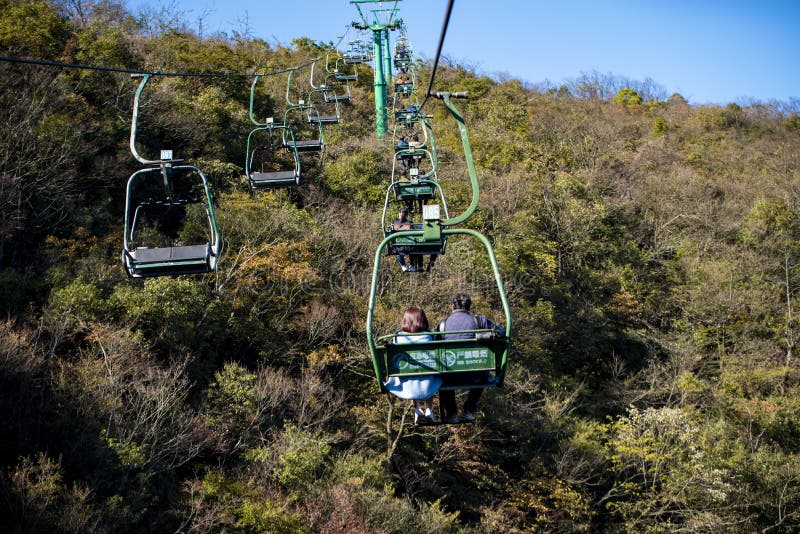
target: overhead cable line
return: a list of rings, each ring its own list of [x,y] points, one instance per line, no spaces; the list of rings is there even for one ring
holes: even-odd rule
[[[315,58],[297,66],[269,72],[265,74],[249,73],[203,73],[151,71],[135,69],[130,69],[92,65],[88,65],[33,59],[0,56],[0,61],[15,63],[33,64],[37,65],[79,69],[140,75],[162,76],[175,77],[244,77],[267,76],[275,75],[300,69],[313,64],[321,60],[322,56]],[[259,70],[276,68],[274,67],[261,67]]]
[[[454,0],[449,0],[445,16],[441,33],[435,58],[428,86],[425,93],[425,97],[419,109],[420,113],[431,95],[431,91],[434,82],[435,76],[442,50],[452,10],[454,4]]]

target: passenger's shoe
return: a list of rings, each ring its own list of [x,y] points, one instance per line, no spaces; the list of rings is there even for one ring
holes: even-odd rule
[[[414,423],[415,425],[420,424],[420,423],[425,421],[425,413],[421,408],[415,407],[414,410]]]
[[[456,424],[461,422],[460,416],[456,415],[450,415],[452,416],[447,416],[444,418],[444,422],[448,424]]]
[[[468,422],[473,422],[475,421],[475,417],[473,413],[468,411],[464,411],[460,416],[461,421]]]
[[[424,415],[425,417],[426,422],[431,423],[436,423],[439,421],[438,420],[430,408],[427,408]]]
[[[408,267],[405,265],[401,265],[401,270],[404,272],[408,271]]]

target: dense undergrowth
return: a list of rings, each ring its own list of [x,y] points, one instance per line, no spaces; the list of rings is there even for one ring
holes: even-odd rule
[[[120,269],[125,181],[137,167],[126,146],[135,82],[125,75],[0,63],[0,409],[0,519],[6,532],[327,532],[796,531],[800,526],[800,373],[795,349],[800,331],[795,304],[800,281],[800,123],[797,115],[777,105],[689,106],[679,94],[666,98],[632,82],[617,88],[613,78],[584,77],[561,87],[531,87],[514,80],[493,80],[452,64],[441,69],[436,86],[473,95],[462,103],[481,176],[481,209],[467,224],[491,236],[505,277],[516,329],[507,387],[485,394],[477,425],[419,430],[408,425],[408,407],[378,394],[366,348],[364,324],[374,250],[380,239],[380,212],[391,168],[391,141],[374,139],[371,71],[363,66],[340,125],[326,130],[329,145],[323,162],[305,156],[306,182],[297,191],[250,194],[243,176],[249,81],[238,79],[154,79],[143,100],[141,145],[152,151],[168,147],[206,171],[213,183],[225,249],[215,275],[132,281]],[[299,38],[290,49],[241,35],[198,38],[175,21],[129,14],[116,1],[66,2],[0,0],[0,45],[5,55],[112,66],[202,72],[251,72],[260,67],[297,65],[321,52],[314,41]],[[470,290],[479,313],[500,315],[487,262],[475,244],[453,240],[431,275],[402,276],[390,262],[383,270],[376,324],[384,334],[396,329],[405,305],[421,305],[435,322],[445,313],[450,292]],[[470,195],[456,128],[437,104],[431,105],[450,212],[463,210]],[[260,114],[282,111],[285,77],[263,84]]]

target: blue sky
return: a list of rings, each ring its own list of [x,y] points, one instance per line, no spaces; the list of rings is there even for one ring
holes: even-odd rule
[[[443,54],[487,74],[503,73],[535,84],[546,80],[558,84],[593,70],[639,80],[651,78],[670,93],[679,92],[693,104],[783,100],[800,97],[800,27],[800,0],[747,1],[743,0],[566,0],[545,2],[533,0],[456,0]],[[202,17],[204,33],[244,31],[271,42],[289,43],[293,37],[304,36],[321,41],[334,41],[358,15],[348,0],[188,0],[126,0],[135,11],[141,5],[169,5],[184,13],[184,19],[196,30]],[[403,0],[398,4],[416,54],[431,58],[434,54],[447,0]]]

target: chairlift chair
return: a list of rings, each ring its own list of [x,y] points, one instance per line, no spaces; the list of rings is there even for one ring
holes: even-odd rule
[[[151,75],[136,75],[142,78],[135,95],[131,128],[130,149],[135,159],[148,166],[133,173],[127,181],[122,261],[124,269],[129,277],[137,278],[213,272],[217,267],[221,246],[221,239],[215,214],[213,198],[209,182],[203,172],[195,166],[183,164],[182,160],[173,159],[172,150],[162,150],[160,160],[149,160],[141,157],[136,148],[136,138],[140,97]],[[144,213],[151,210],[158,214],[181,208],[190,203],[199,203],[203,205],[208,223],[208,230],[205,241],[182,245],[162,246],[150,246],[138,232]],[[156,183],[159,190],[163,185],[163,194],[140,201],[135,199],[134,186],[145,182]],[[182,194],[174,189],[179,177],[181,182],[192,182],[203,187],[200,195]]]
[[[431,153],[423,149],[408,149],[395,152],[395,159],[393,164],[391,188],[395,199],[403,203],[413,212],[421,212],[421,205],[427,201],[435,198],[438,184],[438,177]],[[420,174],[420,164],[424,158],[430,171]],[[444,197],[440,190],[440,195],[444,202]]]
[[[288,78],[285,98],[289,107],[284,111],[283,124],[289,128],[283,130],[283,139],[284,147],[288,150],[295,150],[300,153],[315,152],[321,152],[324,148],[324,130],[322,122],[312,122],[308,120],[309,112],[314,106],[302,100],[292,103],[290,94],[292,76],[297,69],[291,69]],[[306,131],[309,125],[311,131]],[[294,135],[289,135],[290,130]]]
[[[341,68],[346,65],[343,58],[340,57],[336,60],[334,68],[331,72],[334,76],[335,80],[339,82],[345,82],[356,81],[358,78],[358,69],[356,65],[353,65],[352,72],[348,73]]]
[[[324,103],[329,103],[336,104],[335,111],[336,116],[339,117],[339,110],[338,103],[349,103],[351,100],[351,94],[349,82],[340,82],[335,79],[335,73],[327,72],[322,84],[316,85],[314,81],[314,75],[316,68],[316,61],[311,66],[309,79],[312,91],[320,92],[323,96]],[[336,88],[341,86],[345,86],[345,92],[337,93]],[[326,55],[326,71],[327,71],[329,59]],[[308,95],[309,102],[314,103],[310,95]],[[331,49],[328,53],[329,56],[335,49]]]
[[[326,78],[324,86],[326,90],[323,93],[325,102],[330,103],[351,103],[351,93],[350,84],[347,82],[341,83],[336,81],[333,74],[329,74]],[[337,92],[336,87],[339,86],[344,86],[344,92]]]
[[[423,205],[424,223],[421,228],[389,232],[384,223],[384,238],[376,249],[367,316],[367,338],[376,379],[382,392],[387,392],[386,383],[392,377],[427,376],[441,376],[448,379],[442,390],[501,387],[504,382],[512,333],[512,317],[496,258],[490,242],[484,235],[471,229],[453,228],[467,220],[475,212],[479,199],[479,184],[466,128],[462,115],[452,104],[449,98],[466,96],[462,94],[436,93],[432,95],[443,100],[448,110],[458,123],[472,190],[472,199],[467,210],[457,217],[440,219],[434,204]],[[385,250],[408,244],[415,247],[428,243],[431,249],[441,243],[443,253],[445,240],[455,235],[473,237],[481,242],[489,259],[502,306],[505,320],[505,335],[490,329],[475,329],[447,333],[452,334],[470,334],[470,339],[439,339],[419,343],[401,344],[394,343],[395,333],[376,337],[373,329],[381,261]],[[385,223],[389,192],[387,191],[383,222]]]
[[[369,63],[372,59],[372,54],[368,45],[362,41],[357,40],[349,43],[348,49],[344,54],[343,58],[345,64],[351,65]]]
[[[340,120],[340,109],[338,100],[328,101],[325,96],[330,91],[326,86],[310,90],[307,96],[309,107],[306,112],[308,122],[312,124],[331,125],[338,124]],[[320,106],[324,106],[321,113]]]
[[[406,71],[412,63],[412,56],[410,44],[405,36],[401,36],[395,43],[394,58],[394,67],[402,71]]]
[[[252,189],[274,188],[299,185],[301,181],[301,167],[299,155],[295,145],[293,130],[284,124],[275,124],[273,118],[269,117],[266,122],[267,126],[260,126],[249,133],[247,144],[246,169],[248,181]],[[284,150],[290,154],[290,162],[282,161],[278,154]],[[258,136],[266,133],[266,140],[257,144]],[[275,166],[290,167],[276,170]],[[285,137],[289,139],[289,143],[284,142]]]

